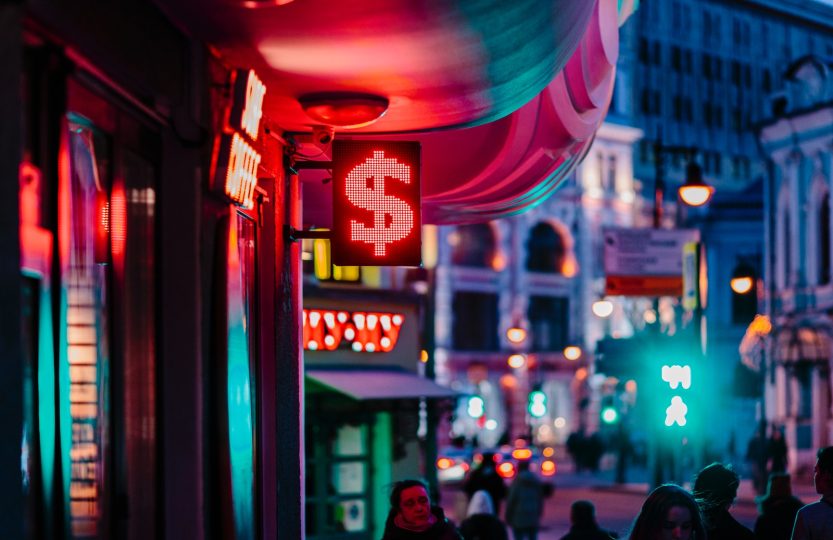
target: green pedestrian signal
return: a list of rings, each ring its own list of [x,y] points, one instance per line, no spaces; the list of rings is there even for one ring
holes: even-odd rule
[[[547,412],[547,398],[545,393],[540,390],[535,390],[530,392],[528,398],[528,411],[531,416],[535,418],[541,418],[545,416]]]
[[[689,365],[663,365],[661,369],[661,378],[673,392],[669,399],[670,402],[665,409],[665,419],[664,423],[666,427],[671,427],[675,426],[684,427],[687,423],[688,406],[685,398],[689,397],[687,391],[691,389],[691,369]]]

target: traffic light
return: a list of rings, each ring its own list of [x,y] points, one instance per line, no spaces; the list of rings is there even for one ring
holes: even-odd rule
[[[665,409],[665,418],[664,423],[666,427],[672,427],[676,426],[683,427],[688,423],[688,412],[689,408],[687,402],[689,399],[691,386],[691,369],[690,365],[678,365],[663,365],[661,369],[661,378],[671,391],[667,401],[668,403]]]
[[[467,414],[471,417],[477,419],[483,416],[485,412],[485,403],[482,397],[478,395],[473,395],[468,398],[467,407]]]
[[[547,398],[545,393],[541,390],[534,390],[528,394],[528,411],[531,416],[535,418],[541,418],[547,414]]]
[[[600,412],[600,416],[603,423],[610,425],[617,423],[619,420],[619,413],[615,405],[615,395],[607,395],[602,397],[602,402]]]

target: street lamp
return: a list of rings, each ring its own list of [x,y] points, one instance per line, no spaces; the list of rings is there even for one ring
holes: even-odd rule
[[[702,177],[702,169],[697,163],[691,161],[687,164],[686,171],[686,181],[678,190],[679,197],[686,205],[697,207],[706,204],[710,199],[714,191],[713,187],[705,183]]]

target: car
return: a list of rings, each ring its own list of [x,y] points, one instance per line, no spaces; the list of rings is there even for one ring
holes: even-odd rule
[[[462,482],[471,468],[472,464],[473,451],[469,448],[445,447],[439,451],[436,463],[438,481],[442,484],[452,484]]]
[[[479,464],[482,460],[485,453],[493,452],[498,474],[506,480],[511,480],[517,475],[519,462],[528,461],[530,470],[546,483],[551,484],[557,471],[553,448],[546,447],[541,450],[535,447],[523,445],[510,446],[506,445],[496,449],[484,449],[475,454],[473,464]]]

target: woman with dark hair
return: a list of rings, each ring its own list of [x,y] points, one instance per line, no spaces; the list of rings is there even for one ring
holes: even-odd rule
[[[755,536],[752,531],[741,524],[730,514],[729,510],[734,502],[740,482],[738,474],[729,466],[715,462],[703,468],[695,477],[693,493],[701,509],[707,529],[709,540],[755,540]]]
[[[390,497],[390,508],[382,540],[462,540],[453,523],[445,518],[442,508],[431,505],[426,484],[420,480],[402,480],[393,484]]]
[[[706,540],[706,533],[704,524],[697,502],[689,492],[679,486],[672,484],[665,484],[656,488],[650,493],[634,523],[629,540]]]

